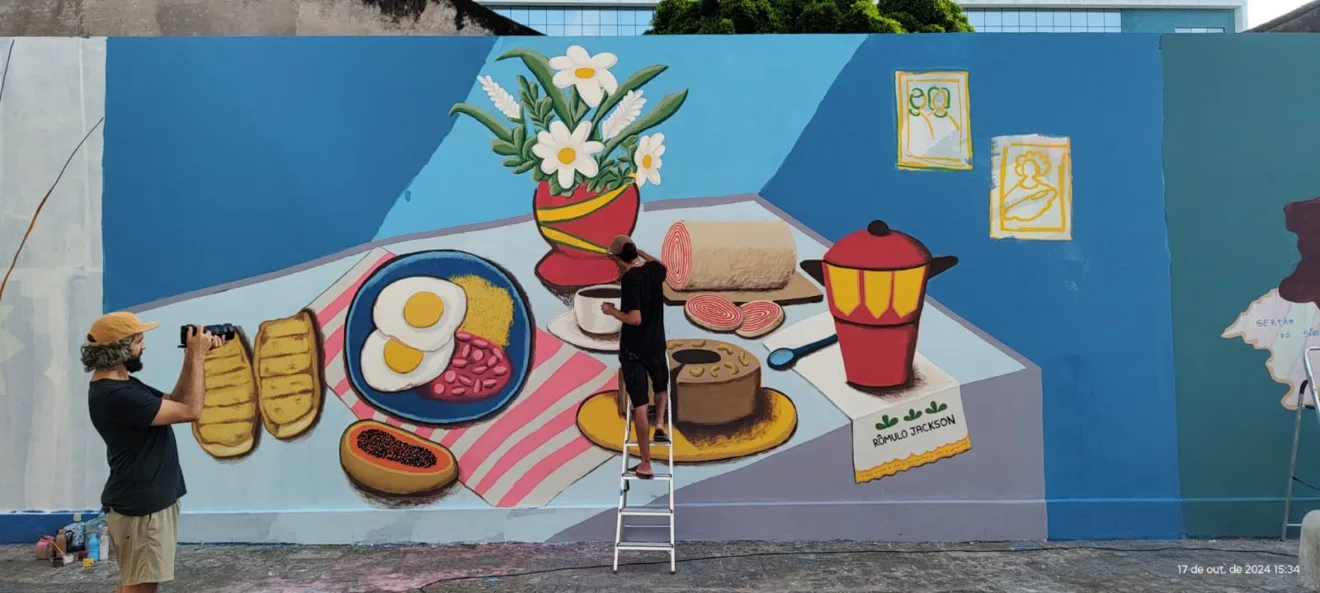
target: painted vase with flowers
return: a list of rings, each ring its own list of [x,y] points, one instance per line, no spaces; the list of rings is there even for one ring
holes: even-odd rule
[[[549,58],[529,49],[512,49],[496,60],[521,59],[533,78],[517,76],[518,96],[514,96],[488,76],[477,76],[481,86],[506,121],[464,102],[454,105],[449,114],[465,114],[492,131],[491,148],[515,174],[529,174],[537,184],[532,204],[539,233],[551,249],[536,265],[536,274],[550,289],[567,293],[585,286],[618,281],[619,271],[607,255],[607,245],[616,234],[631,234],[637,220],[641,188],[647,183],[658,185],[665,147],[663,133],[645,134],[675,115],[687,97],[687,89],[663,97],[645,114],[644,86],[668,68],[659,64],[640,69],[620,84],[611,71],[618,59],[611,53],[590,54],[581,46],[573,45],[561,56]]]

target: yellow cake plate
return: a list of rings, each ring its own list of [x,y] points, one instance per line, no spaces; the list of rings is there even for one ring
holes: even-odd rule
[[[733,459],[763,452],[785,443],[794,433],[798,420],[795,406],[790,398],[781,392],[770,388],[762,388],[769,401],[769,411],[760,422],[733,434],[704,438],[694,442],[688,440],[677,426],[668,434],[674,448],[674,461],[678,463],[712,462]],[[617,390],[608,390],[590,396],[579,407],[577,417],[578,428],[587,439],[600,447],[617,452],[622,451],[622,436],[624,429],[624,419],[619,415],[616,403]],[[652,444],[653,459],[665,459],[664,444],[658,445]],[[632,456],[640,456],[635,445],[629,451]],[[635,426],[630,435],[630,440],[635,440]]]

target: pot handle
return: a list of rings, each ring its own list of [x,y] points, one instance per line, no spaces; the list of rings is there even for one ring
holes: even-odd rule
[[[809,276],[822,286],[825,285],[823,269],[823,261],[819,259],[811,259],[807,260],[803,260],[800,264],[801,269]]]
[[[954,267],[959,261],[956,256],[938,256],[933,258],[929,266],[929,272],[928,279],[936,276]]]

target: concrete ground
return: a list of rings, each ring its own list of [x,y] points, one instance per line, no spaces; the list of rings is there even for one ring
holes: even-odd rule
[[[166,592],[213,593],[487,592],[502,593],[767,591],[776,593],[879,592],[1130,593],[1192,591],[1200,593],[1305,591],[1296,572],[1297,541],[1270,540],[927,545],[848,543],[781,544],[757,542],[722,544],[680,543],[678,573],[669,575],[667,557],[657,553],[625,553],[618,574],[611,574],[609,544],[344,547],[340,546],[184,546],[179,550],[175,582],[160,589]],[[34,559],[29,546],[0,546],[0,591],[11,593],[113,592],[117,571],[112,562],[85,569],[78,565],[56,569]]]

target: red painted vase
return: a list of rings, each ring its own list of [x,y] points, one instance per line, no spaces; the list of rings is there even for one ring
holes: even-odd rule
[[[619,271],[608,255],[608,245],[617,234],[631,234],[636,224],[640,203],[640,196],[636,184],[630,183],[606,192],[591,192],[582,184],[570,196],[552,195],[548,181],[541,181],[534,194],[533,209],[539,232],[551,249],[536,265],[535,272],[542,281],[551,286],[565,289],[615,282],[619,279]]]

